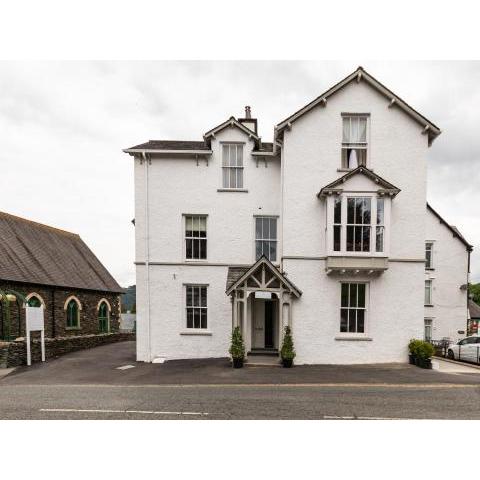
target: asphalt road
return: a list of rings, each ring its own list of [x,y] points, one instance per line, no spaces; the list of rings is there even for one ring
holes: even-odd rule
[[[480,374],[429,372],[407,365],[345,366],[309,366],[286,369],[271,367],[252,367],[233,371],[223,359],[198,362],[169,362],[163,365],[136,363],[133,355],[134,345],[130,342],[70,354],[43,364],[18,369],[0,381],[0,419],[273,419],[480,419]],[[117,368],[127,365],[134,367],[121,370]]]

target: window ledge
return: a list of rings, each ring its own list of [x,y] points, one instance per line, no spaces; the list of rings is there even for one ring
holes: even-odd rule
[[[435,305],[431,304],[428,304],[424,305],[424,307],[432,307]]]
[[[248,189],[236,189],[220,188],[222,189],[217,189],[217,192],[235,192],[244,193],[248,193]]]
[[[81,327],[79,326],[77,327],[65,327],[65,330],[81,330]]]
[[[180,332],[180,335],[190,335],[197,336],[195,335],[204,336],[211,336],[212,334],[213,333],[209,330],[195,329],[188,329]]]
[[[433,271],[436,269],[432,267],[426,267],[425,270],[429,271]]]
[[[370,337],[358,336],[338,336],[334,338],[337,341],[370,341],[374,340]]]

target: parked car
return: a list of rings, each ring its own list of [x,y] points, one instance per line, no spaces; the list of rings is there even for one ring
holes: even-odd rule
[[[480,336],[471,336],[463,339],[459,341],[455,344],[453,344],[448,347],[447,356],[450,359],[466,361],[478,363],[480,355]]]

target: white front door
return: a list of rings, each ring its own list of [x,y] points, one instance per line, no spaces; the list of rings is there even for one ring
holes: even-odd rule
[[[265,325],[265,302],[262,300],[255,299],[254,303],[253,328],[253,348],[265,348],[265,331],[264,333]]]

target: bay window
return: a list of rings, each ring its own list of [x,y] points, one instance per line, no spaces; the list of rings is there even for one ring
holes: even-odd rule
[[[367,140],[367,127],[368,115],[343,115],[343,126],[342,149],[342,168],[347,169],[352,169],[362,165],[367,166],[367,149],[368,145]]]
[[[327,226],[327,233],[329,237],[328,251],[345,254],[382,254],[386,252],[386,211],[390,204],[390,199],[369,195],[356,196],[344,194],[329,198],[331,219]]]

